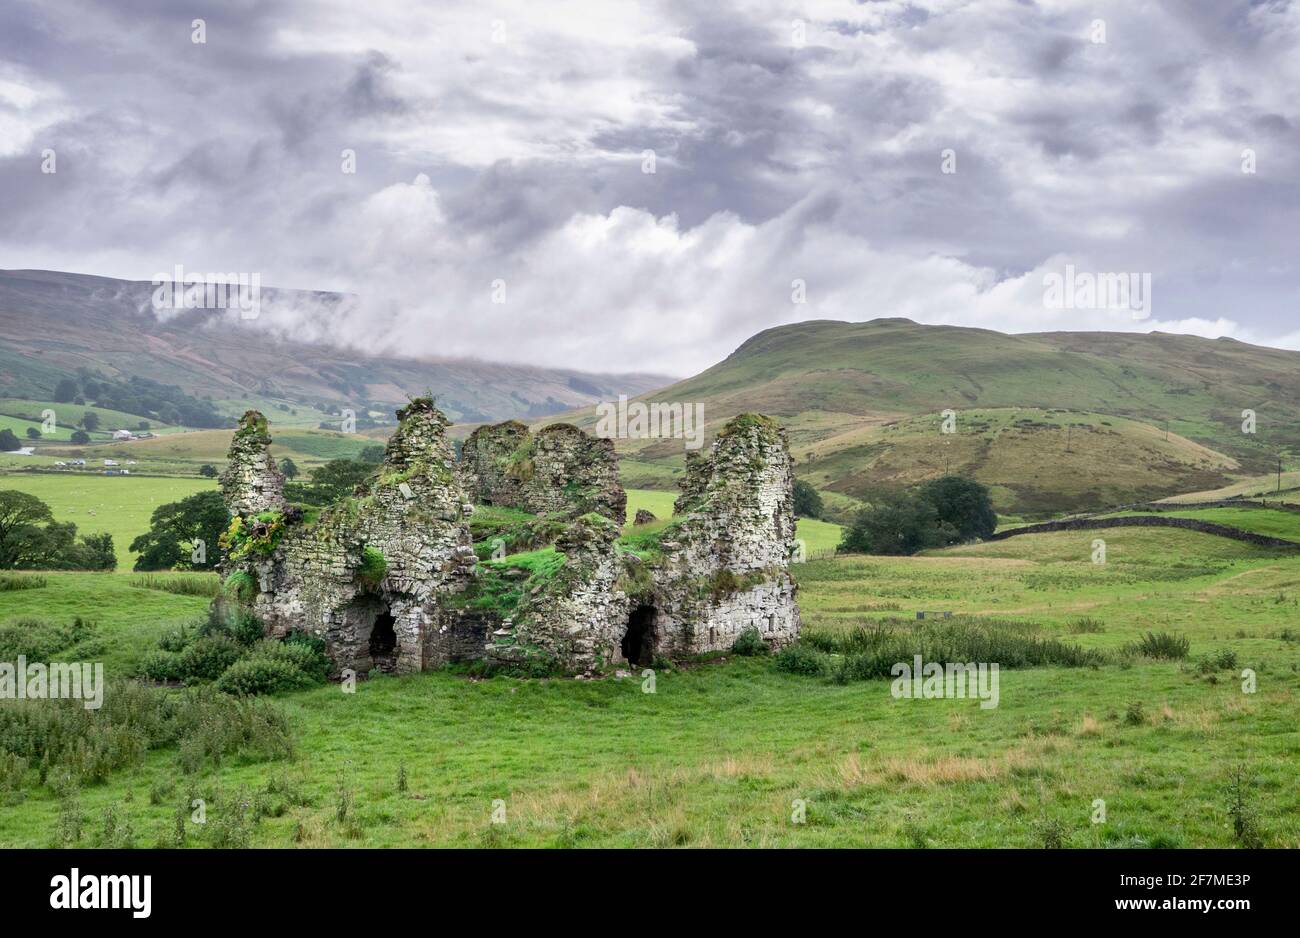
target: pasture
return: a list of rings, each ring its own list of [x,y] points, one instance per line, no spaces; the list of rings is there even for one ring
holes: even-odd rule
[[[842,683],[779,671],[768,657],[687,662],[656,674],[654,693],[644,693],[641,675],[596,680],[476,678],[458,669],[362,682],[353,695],[331,685],[279,697],[296,727],[297,753],[291,760],[255,763],[236,757],[186,776],[170,751],[159,751],[77,795],[90,843],[110,808],[141,847],[168,842],[179,806],[195,796],[210,800],[208,826],[189,825],[187,844],[212,844],[244,802],[266,808],[245,833],[253,846],[1128,846],[1206,847],[1235,845],[1227,785],[1236,766],[1244,766],[1248,802],[1268,845],[1300,846],[1300,794],[1293,785],[1300,743],[1300,559],[1194,532],[1117,528],[1107,532],[1107,564],[1090,562],[1090,531],[1044,534],[902,558],[849,556],[797,565],[806,636],[835,636],[935,609],[1015,621],[1027,634],[1070,641],[1114,656],[1098,667],[1003,670],[998,708],[981,709],[977,700],[895,700],[888,679]],[[163,629],[198,616],[206,600],[126,587],[103,588],[123,576],[60,573],[45,588],[0,593],[0,624],[21,615],[92,614],[118,673]],[[0,805],[0,846],[43,846],[53,843],[65,805],[47,788],[27,788],[18,802]],[[1148,630],[1186,635],[1191,651],[1185,660],[1153,660],[1120,652]],[[1243,668],[1257,672],[1257,692],[1242,692]],[[1094,824],[1099,799],[1106,819]]]

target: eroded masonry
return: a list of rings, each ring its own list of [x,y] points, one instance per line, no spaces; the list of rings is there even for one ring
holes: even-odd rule
[[[301,630],[323,638],[337,672],[413,672],[461,661],[481,660],[528,671],[581,671],[729,649],[738,636],[752,628],[774,649],[796,640],[801,625],[795,586],[787,568],[795,546],[791,459],[783,431],[768,417],[741,414],[721,429],[709,454],[690,458],[673,518],[623,527],[626,503],[612,443],[562,423],[534,432],[517,420],[478,429],[465,441],[459,461],[447,435],[448,421],[429,399],[416,399],[401,411],[377,476],[350,497],[322,509],[291,505],[274,459],[267,420],[254,410],[244,415],[234,437],[221,485],[233,522],[223,541],[228,589],[222,601],[247,603],[274,637]]]

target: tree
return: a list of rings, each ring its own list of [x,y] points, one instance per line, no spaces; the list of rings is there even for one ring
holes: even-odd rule
[[[362,449],[358,457],[361,462],[373,464],[379,464],[383,462],[385,448],[381,445],[371,445]]]
[[[219,561],[218,539],[231,521],[220,491],[211,490],[198,493],[176,502],[161,505],[152,513],[149,531],[136,537],[130,544],[130,549],[138,553],[134,566],[137,571],[172,569],[210,569]],[[203,542],[202,561],[195,560],[197,541]]]
[[[964,541],[987,538],[995,531],[997,524],[997,514],[992,504],[989,489],[977,481],[956,476],[946,476],[927,483],[921,487],[920,496],[933,504],[940,521],[949,524],[957,531],[959,540]]]
[[[335,459],[311,471],[311,494],[315,504],[328,504],[352,494],[356,486],[368,481],[375,471],[376,467],[368,463],[345,459]]]
[[[793,485],[793,502],[794,512],[797,517],[820,518],[824,511],[824,505],[821,497],[817,490],[810,484],[802,480],[796,479]]]
[[[299,474],[298,468],[292,459],[288,457],[285,457],[280,460],[279,467],[282,474],[288,480],[294,480]]]
[[[71,403],[78,393],[78,385],[76,381],[70,378],[63,378],[57,384],[54,393],[54,401],[61,403]]]
[[[86,411],[83,415],[81,422],[81,427],[88,431],[93,431],[98,429],[100,423],[98,414],[94,411]]]
[[[11,452],[16,451],[22,448],[21,443],[11,429],[4,428],[0,430],[0,452]]]
[[[84,445],[90,443],[91,439],[88,433],[83,430],[76,430],[71,435],[71,443]]]
[[[838,551],[843,552],[859,552],[889,555],[901,555],[912,554],[920,550],[952,543],[958,539],[958,533],[951,525],[940,520],[936,509],[931,502],[912,493],[901,493],[881,497],[870,506],[861,510],[844,533]]]
[[[34,427],[28,427],[26,430],[26,436],[32,440],[39,440],[41,437],[41,431]]]
[[[218,474],[217,470],[210,464],[204,464],[200,467],[199,472],[200,476],[207,478],[215,478]]]
[[[0,491],[0,569],[8,569],[24,564],[33,554],[32,538],[39,525],[52,522],[53,514],[49,506],[33,495],[13,490]]]

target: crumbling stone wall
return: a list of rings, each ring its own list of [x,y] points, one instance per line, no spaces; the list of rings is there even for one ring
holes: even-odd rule
[[[231,515],[252,516],[264,511],[281,511],[285,506],[283,476],[268,449],[271,441],[267,419],[257,410],[248,410],[240,420],[229,449],[227,466],[220,478],[221,489]]]
[[[593,511],[622,523],[626,509],[626,496],[618,477],[617,460],[612,440],[598,439],[569,424],[552,424],[534,435],[518,420],[476,429],[463,446],[461,459],[474,483],[471,488],[476,500],[484,504],[515,508],[537,514],[561,514],[571,518]]]
[[[525,505],[519,462],[523,460],[531,442],[531,433],[525,424],[516,419],[489,426],[481,426],[474,430],[462,445],[461,464],[465,469],[466,491],[476,502],[486,505],[524,509]]]
[[[350,669],[364,673],[376,667],[397,672],[418,671],[435,664],[444,642],[438,637],[441,597],[465,588],[472,578],[475,560],[464,516],[468,505],[455,470],[453,454],[445,434],[448,421],[428,400],[418,399],[398,412],[399,426],[389,442],[377,477],[361,493],[325,509],[314,523],[287,513],[284,536],[274,552],[230,565],[253,575],[258,586],[253,608],[274,636],[296,629],[322,636],[338,669]],[[232,445],[232,461],[248,466],[274,465],[267,452],[271,440],[261,417],[262,433]],[[377,661],[370,646],[377,630],[390,622],[394,638],[392,650]],[[227,495],[232,513],[243,515],[249,501],[233,486]],[[248,487],[259,490],[255,479]]]
[[[774,648],[797,640],[801,623],[796,597],[797,587],[787,570],[796,545],[792,463],[785,432],[768,417],[742,413],[720,431],[708,456],[689,463],[679,504],[687,514],[662,540],[665,558],[655,574],[656,626],[664,653],[689,654],[728,650],[741,633],[752,627]]]
[[[679,515],[652,541],[628,550],[617,543],[627,506],[611,441],[595,439],[568,425],[553,425],[532,436],[520,423],[476,430],[457,465],[447,438],[447,420],[429,401],[420,398],[398,412],[399,423],[375,477],[349,497],[315,515],[286,504],[264,416],[247,413],[233,442],[222,489],[233,514],[248,524],[226,570],[248,572],[257,584],[252,603],[273,636],[300,629],[323,637],[337,670],[413,672],[455,660],[482,658],[501,663],[578,671],[658,657],[727,650],[750,627],[775,648],[795,640],[801,627],[795,585],[788,572],[794,535],[791,459],[784,434],[772,420],[752,414],[735,418],[719,433],[708,456],[690,461]],[[469,468],[475,494],[499,504],[514,498],[538,515],[572,517],[554,545],[561,558],[539,574],[477,567],[466,518],[473,511],[463,483]],[[501,603],[484,602],[483,582],[504,583]],[[249,550],[248,530],[258,531],[258,550]],[[527,590],[510,586],[523,576]]]

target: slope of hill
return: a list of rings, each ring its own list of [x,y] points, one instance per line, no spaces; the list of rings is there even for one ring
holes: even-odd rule
[[[1300,353],[1248,345],[1237,341],[1168,334],[1058,333],[1007,335],[988,330],[918,324],[901,318],[859,323],[815,321],[765,330],[709,370],[640,399],[704,404],[710,431],[738,412],[753,410],[777,415],[789,431],[802,476],[830,491],[863,496],[875,485],[919,481],[951,470],[969,473],[1000,489],[1001,508],[1019,512],[1080,509],[1227,485],[1237,476],[1267,472],[1280,455],[1300,454]],[[628,440],[618,443],[628,470],[641,486],[668,485],[683,463],[681,440]],[[955,434],[941,434],[940,413],[955,411]],[[1256,412],[1256,433],[1243,433],[1243,410]],[[580,425],[595,426],[594,410],[575,415]]]
[[[208,397],[235,415],[250,405],[273,411],[275,403],[324,404],[389,413],[409,396],[431,391],[454,420],[476,421],[539,417],[622,394],[636,394],[662,385],[671,379],[648,375],[611,375],[464,360],[422,361],[367,355],[318,345],[273,340],[254,323],[206,310],[177,311],[160,320],[150,307],[152,286],[148,283],[48,271],[0,271],[0,396],[43,400],[51,397],[58,381],[84,367],[114,381],[137,375],[184,388],[191,395]],[[335,294],[262,288],[263,304],[311,302],[324,310],[339,308],[348,298]]]

